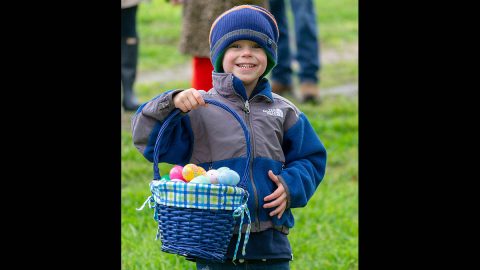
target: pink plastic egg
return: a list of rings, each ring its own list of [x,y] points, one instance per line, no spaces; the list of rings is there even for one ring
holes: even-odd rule
[[[206,174],[209,179],[211,184],[216,184],[220,183],[218,181],[218,173],[220,172],[216,171],[218,170],[212,169],[208,171],[207,172]]]
[[[179,179],[184,180],[182,173],[183,169],[183,167],[178,165],[176,165],[170,170],[169,177],[170,175],[170,179]]]

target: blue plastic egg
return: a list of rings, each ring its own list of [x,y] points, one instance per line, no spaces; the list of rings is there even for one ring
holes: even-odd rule
[[[227,167],[221,167],[217,169],[218,172],[227,171],[228,171],[231,169]]]
[[[222,184],[233,186],[236,186],[240,180],[240,176],[235,171],[228,169],[230,170],[223,170],[218,173],[218,181],[221,185]]]

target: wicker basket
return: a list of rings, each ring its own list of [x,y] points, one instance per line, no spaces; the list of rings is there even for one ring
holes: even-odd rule
[[[242,254],[245,255],[245,247],[248,241],[248,234],[250,230],[250,217],[247,206],[248,196],[246,189],[246,184],[249,178],[248,162],[250,158],[250,141],[248,131],[243,121],[238,114],[225,105],[214,100],[205,99],[206,103],[218,106],[233,115],[242,127],[247,143],[247,150],[246,165],[240,181],[236,187],[223,185],[205,184],[188,184],[177,182],[166,181],[160,178],[160,174],[158,166],[158,153],[162,136],[170,122],[180,111],[176,110],[166,118],[158,134],[155,146],[153,167],[154,171],[154,179],[150,184],[151,195],[139,210],[141,210],[148,201],[150,207],[155,209],[154,218],[158,223],[157,239],[160,238],[162,242],[162,251],[184,256],[190,259],[197,258],[211,261],[224,262],[226,258],[227,249],[238,219],[242,228],[245,213],[248,219],[247,232],[245,236]],[[234,256],[235,260],[240,241],[241,233],[238,237]]]

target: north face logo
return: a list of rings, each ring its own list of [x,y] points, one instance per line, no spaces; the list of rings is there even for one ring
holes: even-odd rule
[[[269,115],[283,117],[283,111],[279,109],[264,109],[263,112],[267,113]]]

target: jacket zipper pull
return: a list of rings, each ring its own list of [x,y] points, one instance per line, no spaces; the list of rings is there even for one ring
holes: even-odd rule
[[[245,107],[244,111],[247,113],[250,113],[249,103],[247,99],[245,102]]]
[[[207,170],[211,170],[213,166],[213,162],[210,162],[209,165],[209,169]]]

